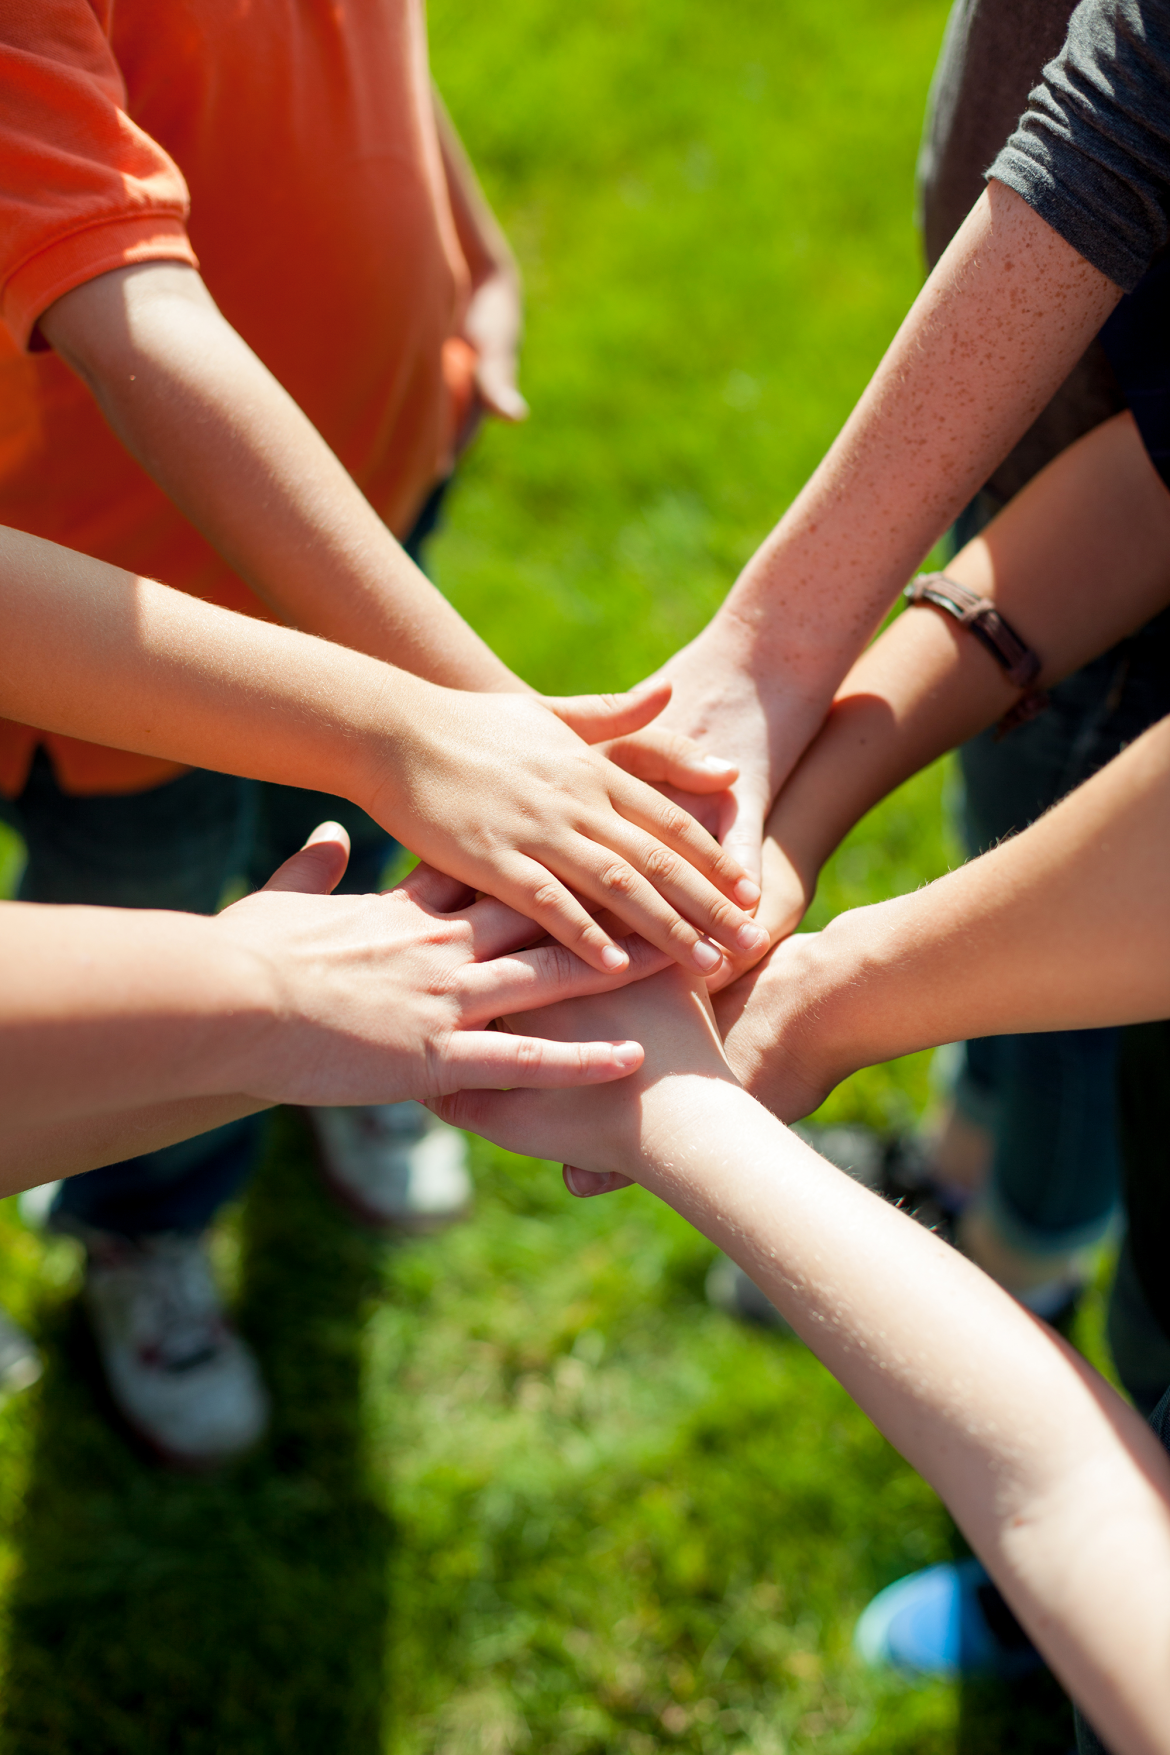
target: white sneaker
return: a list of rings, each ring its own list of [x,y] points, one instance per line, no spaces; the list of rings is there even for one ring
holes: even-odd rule
[[[43,1367],[41,1357],[33,1341],[4,1311],[0,1309],[0,1401],[27,1388],[41,1378]]]
[[[129,1426],[165,1460],[186,1467],[211,1467],[244,1453],[259,1440],[268,1422],[269,1400],[252,1353],[229,1326],[215,1285],[203,1237],[173,1234],[128,1239],[90,1231],[84,1300],[111,1396]]]
[[[467,1167],[467,1146],[464,1134],[437,1119],[418,1101],[406,1101],[388,1105],[318,1108],[308,1111],[318,1143],[323,1174],[336,1195],[358,1218],[375,1227],[420,1232],[436,1229],[465,1216],[471,1204],[472,1186]]]

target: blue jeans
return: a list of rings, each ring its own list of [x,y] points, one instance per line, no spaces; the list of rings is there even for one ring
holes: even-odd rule
[[[18,894],[22,900],[171,909],[208,914],[215,912],[227,886],[241,879],[255,888],[302,845],[311,829],[324,819],[339,820],[351,835],[351,859],[338,891],[363,894],[376,889],[397,843],[354,804],[323,793],[244,780],[200,769],[138,794],[76,797],[61,793],[45,751],[38,749],[23,793],[13,802],[0,799],[0,813],[24,838],[29,856]],[[256,1160],[263,1120],[253,1116],[165,1148],[64,1181],[52,1208],[55,1221],[134,1236],[205,1229],[220,1206],[240,1189]],[[446,483],[430,496],[403,548],[421,565],[423,545],[436,527]]]
[[[1033,1035],[1007,1035],[966,1042],[954,1094],[959,1111],[994,1134],[994,1156],[986,1200],[990,1216],[1009,1245],[1038,1254],[1056,1253],[1093,1242],[1104,1235],[1117,1206],[1120,1188],[1115,1091],[1118,1031],[1084,1030]],[[968,742],[959,753],[964,789],[962,826],[969,855],[977,854],[1023,828],[1109,761],[1146,728],[1170,712],[1170,612],[1165,612],[1137,633],[1053,688],[1050,708],[998,741],[993,729]],[[957,546],[972,538],[995,509],[982,494],[955,528]]]

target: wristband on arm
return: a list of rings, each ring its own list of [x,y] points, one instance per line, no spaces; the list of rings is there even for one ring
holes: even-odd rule
[[[905,588],[904,595],[910,604],[928,603],[950,615],[979,640],[1005,672],[1009,680],[1023,692],[1019,701],[997,722],[997,739],[1039,714],[1049,703],[1048,692],[1031,687],[1043,664],[1036,653],[1024,643],[991,601],[940,572],[919,576]]]

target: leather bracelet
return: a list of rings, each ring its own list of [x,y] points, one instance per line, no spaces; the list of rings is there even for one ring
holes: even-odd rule
[[[977,638],[1005,672],[1009,680],[1023,692],[1020,700],[998,721],[997,734],[1001,737],[1016,726],[1033,718],[1049,704],[1048,692],[1030,687],[1043,666],[1041,659],[1019,636],[998,610],[993,602],[942,573],[938,572],[919,576],[905,588],[904,595],[910,604],[927,602],[950,615]]]

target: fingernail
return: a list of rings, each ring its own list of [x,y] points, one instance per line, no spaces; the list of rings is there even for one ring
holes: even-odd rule
[[[601,949],[600,958],[603,968],[608,972],[616,972],[627,967],[629,960],[628,955],[613,945],[606,945]]]
[[[753,923],[748,923],[739,929],[735,937],[736,946],[741,950],[747,952],[762,948],[768,943],[769,935],[765,929]]]
[[[733,895],[737,903],[746,908],[754,906],[761,894],[760,886],[749,878],[743,878],[737,882],[734,888]]]
[[[712,773],[721,773],[733,768],[737,765],[718,756],[710,755],[703,758],[699,765],[705,771]]]
[[[697,967],[705,974],[711,973],[720,966],[723,960],[722,952],[709,943],[700,940],[693,946],[693,959]]]
[[[639,1044],[632,1042],[627,1042],[620,1044],[615,1044],[613,1056],[615,1064],[627,1071],[632,1070],[641,1062],[641,1049]]]
[[[565,1164],[563,1168],[563,1180],[570,1193],[579,1198],[586,1198],[589,1191],[583,1191],[578,1181],[579,1172],[572,1166]]]

